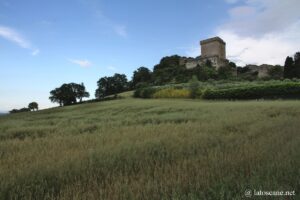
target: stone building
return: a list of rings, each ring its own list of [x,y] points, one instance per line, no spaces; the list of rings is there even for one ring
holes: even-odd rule
[[[209,60],[213,66],[217,69],[223,66],[226,66],[229,62],[226,58],[226,43],[219,37],[215,37],[200,41],[202,55],[198,57],[194,58],[183,58],[180,62],[181,65],[185,65],[187,69],[191,69],[197,66],[198,65],[202,65],[206,63]]]

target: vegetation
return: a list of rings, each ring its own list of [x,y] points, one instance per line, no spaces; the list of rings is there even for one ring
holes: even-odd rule
[[[13,109],[10,111],[9,112],[10,114],[24,112],[29,112],[30,110],[30,108],[24,108],[26,107],[19,109]]]
[[[19,109],[13,109],[10,111],[8,112],[11,114],[15,113],[28,112],[36,110],[38,110],[38,103],[34,102],[30,102],[32,103],[29,103],[28,108],[24,108],[26,107]]]
[[[300,143],[299,132],[300,101],[283,101],[209,102],[193,100],[156,100],[124,99],[119,100],[71,106],[34,112],[3,116],[0,119],[0,199],[136,199],[243,199],[246,188],[290,191],[299,189]]]
[[[28,107],[29,109],[35,111],[33,110],[38,110],[38,103],[34,102],[30,102],[32,103],[29,103]]]
[[[288,56],[285,61],[284,70],[284,77],[287,78],[300,78],[300,52],[296,52],[294,56],[294,60],[293,58]]]
[[[126,91],[128,88],[128,81],[125,74],[117,74],[117,73],[113,75],[115,76],[100,78],[98,82],[97,81],[98,88],[95,93],[96,98],[99,99],[103,98],[110,95],[117,95],[118,93]]]
[[[291,83],[287,82],[289,83],[284,83],[269,85],[250,86],[246,87],[230,88],[225,89],[209,90],[209,89],[204,91],[202,97],[202,98],[207,99],[263,99],[261,98],[267,99],[290,98],[300,98],[300,83]]]
[[[85,87],[83,83],[79,84],[74,83],[70,83],[68,84],[63,84],[61,87],[57,88],[53,89],[55,90],[50,91],[50,95],[52,95],[48,98],[52,101],[51,102],[57,103],[61,106],[69,105],[73,104],[77,102],[77,98],[80,102],[82,102],[82,98],[87,97],[89,97],[89,93],[85,90]]]
[[[132,86],[133,88],[137,88],[140,86],[138,85],[147,84],[151,83],[152,79],[152,73],[148,68],[144,67],[141,67],[139,68],[133,72],[132,82]]]
[[[164,89],[156,91],[153,95],[153,98],[189,98],[191,96],[191,92],[187,89],[176,89],[166,88],[168,89]]]
[[[199,82],[195,77],[190,83],[186,84],[181,84],[167,85],[159,87],[152,87],[140,88],[135,91],[134,97],[145,98],[171,98],[172,95],[161,95],[166,93],[166,90],[170,94],[175,93],[179,89],[184,89],[190,91],[190,95],[185,98],[193,98],[216,99],[258,99],[265,98],[269,99],[284,98],[300,98],[300,81],[296,79],[294,80],[289,80],[289,79],[281,81],[280,80],[262,81],[246,82],[248,81],[215,81]],[[173,98],[177,98],[177,96],[173,94]],[[153,94],[161,94],[155,96]]]

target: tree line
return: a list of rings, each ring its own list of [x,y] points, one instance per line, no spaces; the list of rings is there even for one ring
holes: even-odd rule
[[[95,92],[96,100],[100,100],[110,96],[117,97],[117,94],[125,91],[134,90],[143,87],[164,85],[164,84],[189,82],[193,77],[200,81],[229,79],[236,80],[240,79],[243,80],[253,80],[257,78],[257,74],[247,74],[247,67],[237,67],[235,63],[231,62],[226,66],[220,67],[218,70],[208,61],[204,64],[188,70],[180,61],[187,58],[176,55],[171,56],[163,57],[158,64],[153,67],[153,71],[144,66],[140,67],[133,72],[132,78],[129,82],[126,75],[117,73],[112,76],[101,77],[97,82],[97,88]],[[57,103],[61,106],[71,105],[82,102],[83,98],[87,98],[91,95],[87,92],[83,83],[79,84],[75,83],[66,83],[50,91],[50,102]],[[287,57],[284,66],[274,66],[269,73],[271,79],[288,78],[300,78],[300,52],[296,52],[294,57]],[[24,112],[38,109],[37,103],[33,101],[37,107],[33,109],[32,105],[27,108],[17,109],[13,109],[10,113],[20,112]],[[240,76],[236,78],[236,74],[240,74]],[[244,73],[247,76],[243,76]]]
[[[38,103],[34,102],[30,102],[32,103],[29,103],[28,107],[26,107],[19,109],[13,109],[10,111],[8,112],[11,113],[18,113],[23,112],[36,111],[40,108],[38,108]]]
[[[284,77],[287,78],[291,79],[294,78],[300,78],[300,52],[298,52],[294,54],[294,58],[289,56],[286,58],[284,66]]]
[[[210,79],[216,80],[227,79],[231,79],[235,80],[240,79],[253,80],[257,78],[257,73],[251,77],[244,76],[236,77],[236,73],[241,74],[245,73],[248,69],[240,67],[237,67],[235,63],[231,62],[226,66],[220,67],[218,70],[214,68],[209,60],[204,64],[188,70],[180,61],[184,58],[177,55],[173,56],[169,56],[162,58],[158,64],[153,67],[153,71],[144,66],[140,67],[133,72],[132,78],[129,82],[125,74],[119,74],[117,73],[112,76],[101,77],[97,82],[97,87],[95,94],[96,99],[102,99],[108,96],[112,96],[116,97],[118,93],[143,87],[168,84],[173,83],[180,83],[189,82],[193,77],[200,81],[206,81]],[[58,103],[62,106],[77,103],[77,99],[81,102],[83,97],[89,97],[89,93],[86,91],[83,83],[80,84],[70,83],[68,84],[64,84],[60,87],[55,89],[50,92],[50,101]],[[300,54],[298,51],[294,56],[294,58],[287,56],[284,67],[275,65],[269,73],[271,79],[283,78],[281,74],[284,74],[284,78],[300,78]]]

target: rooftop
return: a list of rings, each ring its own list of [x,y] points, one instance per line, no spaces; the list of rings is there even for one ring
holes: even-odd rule
[[[216,41],[223,43],[225,46],[226,43],[219,37],[212,37],[214,38],[210,38],[205,40],[200,41],[200,43],[201,45]]]

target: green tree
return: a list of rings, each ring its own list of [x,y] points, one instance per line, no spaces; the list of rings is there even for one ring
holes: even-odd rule
[[[153,81],[155,85],[160,85],[172,82],[180,82],[185,79],[184,74],[186,73],[186,69],[185,66],[181,66],[180,63],[181,57],[177,55],[172,55],[174,56],[168,56],[161,59],[160,63],[154,66],[153,73]]]
[[[284,78],[291,78],[295,77],[294,62],[293,58],[288,56],[285,61],[284,68]]]
[[[30,102],[32,103],[29,103],[28,107],[29,109],[35,111],[33,110],[38,110],[38,103],[34,102]]]
[[[228,65],[232,68],[237,68],[236,64],[233,62],[229,62],[229,64]]]
[[[283,67],[279,65],[277,65],[275,66],[270,69],[269,69],[268,73],[271,79],[279,79],[283,77]]]
[[[144,67],[141,67],[139,68],[133,72],[132,83],[133,88],[137,88],[135,87],[139,84],[150,83],[151,81],[152,74],[150,70],[148,68]]]
[[[198,65],[198,66],[194,68],[189,70],[192,74],[188,77],[193,77],[191,76],[196,75],[198,79],[198,80],[203,81],[207,81],[209,79],[216,79],[217,77],[217,70],[216,72],[215,68],[204,65]]]
[[[218,75],[219,79],[230,79],[228,78],[232,77],[233,71],[234,69],[229,65],[225,66],[219,67],[217,71],[218,71]]]
[[[128,81],[125,74],[117,74],[117,73],[113,75],[115,76],[107,77],[101,77],[97,83],[98,87],[96,90],[95,94],[96,98],[100,99],[110,95],[115,95],[116,97],[117,93],[119,93],[125,91],[128,89]]]
[[[189,83],[190,94],[191,98],[196,98],[199,90],[199,81],[196,75],[193,75],[193,76]]]
[[[76,98],[78,98],[81,103],[83,98],[87,98],[91,95],[86,91],[86,89],[83,83],[79,84],[76,84],[72,83],[72,86],[75,88]]]
[[[57,88],[53,89],[55,90],[50,91],[50,95],[49,100],[50,98],[51,102],[58,103],[60,104],[60,106],[70,105],[76,103],[78,98],[81,102],[82,100],[82,98],[90,96],[89,95],[89,93],[85,91],[85,88],[83,84],[70,83],[68,84],[63,84],[61,87]]]
[[[300,52],[296,52],[294,56],[294,61],[295,73],[295,77],[300,78]]]

